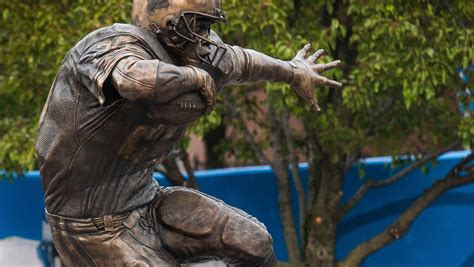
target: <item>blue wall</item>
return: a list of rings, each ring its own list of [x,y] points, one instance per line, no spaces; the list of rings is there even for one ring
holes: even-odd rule
[[[447,192],[420,215],[416,220],[407,235],[368,258],[363,266],[455,266],[470,267],[474,266],[474,184]],[[440,178],[468,152],[451,152],[440,158],[437,165],[430,167],[430,172],[426,175],[418,171],[392,186],[371,191],[340,224],[338,234],[337,257],[342,258],[359,243],[369,238],[389,225],[410,203],[419,194],[436,179]],[[245,168],[204,171],[197,172],[198,181],[202,191],[212,195],[255,216],[267,226],[273,237],[275,249],[280,260],[287,260],[277,205],[277,189],[274,177],[269,167],[249,167]],[[9,236],[18,236],[37,240],[41,239],[41,222],[43,215],[43,195],[38,172],[30,172],[23,178],[12,183],[0,181],[0,239]],[[397,171],[389,167],[391,159],[387,157],[368,159],[362,162],[366,173],[365,178],[382,179]],[[358,175],[358,169],[354,167],[346,176],[343,201],[347,200],[364,181]],[[300,171],[305,182],[307,178],[307,164],[301,164]],[[166,181],[157,174],[156,178],[164,185],[168,185]]]

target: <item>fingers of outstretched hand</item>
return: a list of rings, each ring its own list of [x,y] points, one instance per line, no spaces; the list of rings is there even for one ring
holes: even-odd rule
[[[321,109],[319,106],[316,98],[315,97],[311,104],[311,108],[314,112],[318,112],[322,110]]]
[[[324,49],[321,49],[317,50],[314,54],[309,57],[308,57],[307,61],[311,64],[314,64],[323,54],[324,56],[325,51]]]
[[[301,50],[299,50],[295,58],[297,59],[304,60],[307,53],[311,48],[311,45],[310,44],[306,44]]]
[[[320,76],[322,77],[322,84],[325,85],[326,85],[332,88],[342,88],[342,83],[329,79],[325,77]]]
[[[319,108],[318,102],[316,97],[312,91],[312,89],[307,88],[306,90],[302,90],[300,93],[301,96],[308,102],[309,102],[311,109],[316,112],[321,111],[320,106]]]
[[[316,72],[321,73],[325,71],[336,67],[340,65],[341,63],[341,61],[340,60],[336,60],[325,64],[317,64],[313,66],[313,68]]]

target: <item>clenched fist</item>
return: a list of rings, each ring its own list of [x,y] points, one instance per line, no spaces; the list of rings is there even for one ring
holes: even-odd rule
[[[338,66],[341,62],[340,60],[333,61],[326,64],[316,64],[316,61],[324,54],[324,50],[320,49],[310,56],[306,57],[307,53],[310,49],[312,45],[307,44],[298,52],[294,59],[289,62],[294,70],[294,75],[291,84],[296,92],[304,99],[310,103],[312,110],[316,111],[320,111],[317,101],[312,91],[315,87],[327,85],[327,86],[335,88],[341,88],[342,84],[336,81],[332,80],[320,75],[322,72]]]
[[[190,66],[196,73],[197,77],[198,89],[201,95],[204,99],[206,103],[206,110],[204,114],[207,115],[212,111],[215,105],[216,101],[216,86],[214,81],[212,77],[206,71],[196,67]]]

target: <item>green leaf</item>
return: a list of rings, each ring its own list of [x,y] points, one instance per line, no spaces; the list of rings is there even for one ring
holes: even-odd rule
[[[434,57],[434,50],[432,48],[428,48],[427,51],[428,56],[432,58]]]
[[[394,12],[395,10],[395,6],[391,5],[387,5],[386,8],[386,10],[390,12]]]
[[[9,9],[4,9],[2,13],[3,20],[6,22],[8,20],[9,16]]]

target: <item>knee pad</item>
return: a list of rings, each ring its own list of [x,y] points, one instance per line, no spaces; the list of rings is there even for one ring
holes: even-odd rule
[[[233,250],[243,252],[248,255],[254,257],[265,259],[273,254],[272,240],[271,235],[267,232],[265,227],[259,222],[256,219],[243,216],[238,213],[233,213],[229,218],[225,225],[222,235],[222,240],[225,246]]]
[[[183,188],[182,189],[178,189],[164,196],[159,206],[159,219],[164,227],[192,237],[204,237],[209,235],[215,230],[214,226],[218,218],[220,206],[215,201],[196,191]]]

